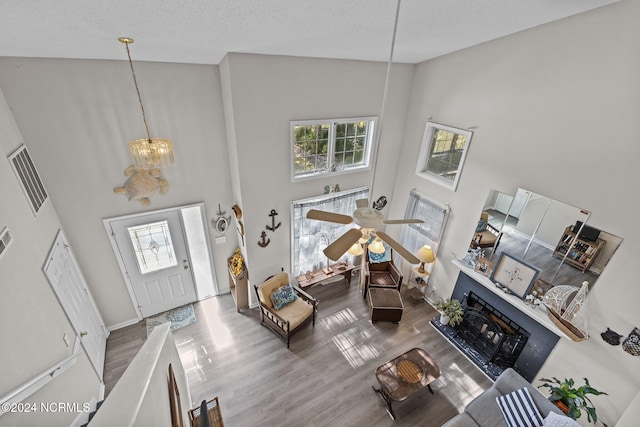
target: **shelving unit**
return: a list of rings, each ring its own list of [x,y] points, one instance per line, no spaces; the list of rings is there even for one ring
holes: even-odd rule
[[[565,262],[570,265],[581,270],[583,272],[589,269],[606,244],[605,240],[599,238],[594,242],[577,238],[572,226],[567,226],[556,247],[553,254],[561,258],[568,252]]]
[[[241,273],[235,276],[229,267],[228,269],[229,281],[230,290],[234,300],[236,307],[237,312],[240,312],[241,309],[249,307],[248,300],[248,271],[244,265]]]

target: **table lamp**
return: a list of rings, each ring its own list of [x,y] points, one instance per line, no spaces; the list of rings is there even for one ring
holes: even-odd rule
[[[430,273],[424,269],[425,264],[432,264],[435,260],[435,256],[432,248],[428,245],[424,245],[420,247],[415,256],[420,260],[420,265],[415,271],[420,275],[426,275]]]

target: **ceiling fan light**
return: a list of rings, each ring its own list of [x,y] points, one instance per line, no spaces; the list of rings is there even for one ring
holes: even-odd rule
[[[363,254],[365,252],[364,251],[360,243],[354,243],[348,251],[348,253],[355,256],[359,256]]]
[[[376,238],[373,243],[369,246],[369,250],[374,253],[379,254],[383,254],[386,250],[386,249],[380,238]]]

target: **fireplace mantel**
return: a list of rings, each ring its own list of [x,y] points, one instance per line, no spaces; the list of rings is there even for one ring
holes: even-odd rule
[[[452,262],[462,272],[478,283],[482,285],[494,294],[498,296],[509,304],[537,322],[559,337],[569,339],[551,320],[545,307],[541,305],[535,308],[530,305],[525,303],[523,300],[512,294],[508,294],[494,284],[490,279],[475,271],[458,259],[454,259]]]
[[[536,308],[532,307],[516,296],[504,292],[487,278],[458,260],[453,260],[454,264],[460,271],[451,297],[463,301],[471,293],[476,295],[527,332],[529,336],[526,344],[515,363],[513,368],[529,381],[533,381],[547,358],[561,338],[567,336],[549,319],[546,309],[542,306]],[[493,368],[481,360],[476,361],[473,357],[469,358],[492,379],[494,375]],[[459,350],[466,354],[465,349],[458,346]],[[455,344],[451,336],[447,338]],[[455,336],[455,327],[452,330]]]

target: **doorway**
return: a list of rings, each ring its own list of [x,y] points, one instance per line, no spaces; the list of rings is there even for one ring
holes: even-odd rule
[[[139,320],[217,294],[217,287],[208,238],[203,203],[107,219],[103,221],[108,234],[135,309]]]
[[[97,308],[74,256],[63,232],[60,230],[57,235],[43,267],[44,272],[68,318],[99,379],[102,383],[106,348],[107,330]]]

